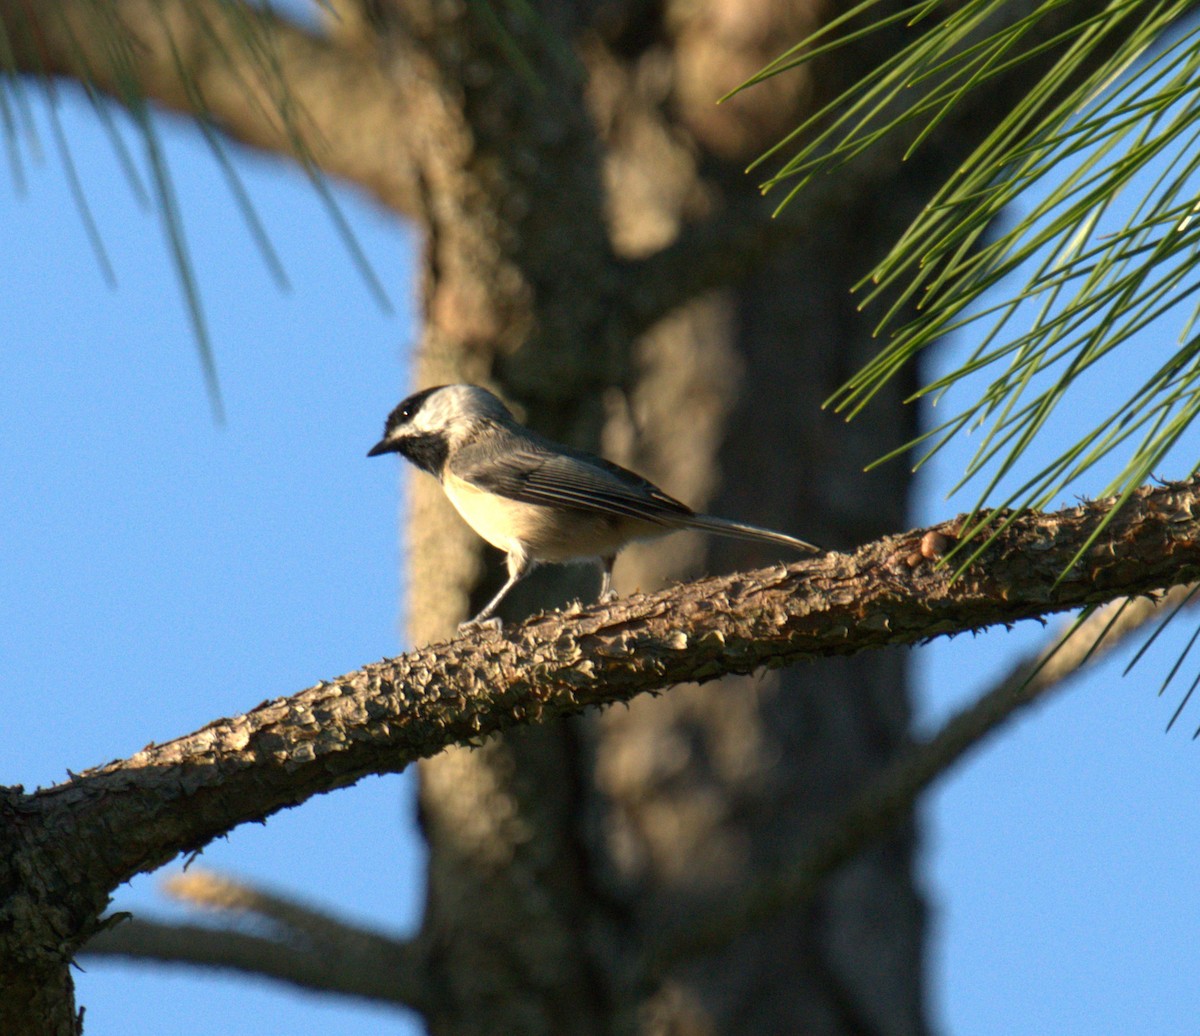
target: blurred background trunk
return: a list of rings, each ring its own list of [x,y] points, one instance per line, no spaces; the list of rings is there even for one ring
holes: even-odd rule
[[[700,5],[605,5],[586,39],[587,86],[581,95],[598,134],[571,120],[532,173],[512,158],[512,124],[537,120],[490,81],[464,103],[494,111],[462,134],[479,168],[506,170],[468,201],[429,178],[435,205],[425,265],[426,329],[415,386],[470,379],[497,387],[535,428],[627,463],[693,506],[793,533],[832,549],[852,546],[905,524],[910,483],[902,463],[865,475],[862,466],[912,436],[915,416],[895,395],[850,426],[820,410],[821,402],[877,347],[848,290],[914,212],[935,174],[929,164],[886,172],[886,193],[850,186],[798,198],[784,225],[774,223],[742,168],[838,83],[828,63],[772,81],[717,109],[712,99],[757,70],[825,13],[815,5],[729,1]],[[685,689],[572,722],[526,729],[473,750],[453,750],[422,764],[420,805],[431,854],[428,907],[423,931],[446,992],[446,1011],[427,1020],[435,1033],[920,1033],[927,1029],[923,975],[924,907],[913,878],[911,830],[844,869],[814,903],[741,935],[725,950],[658,977],[644,973],[640,957],[667,926],[706,914],[797,854],[814,822],[887,760],[906,737],[910,707],[905,654],[885,652]],[[500,561],[453,517],[432,479],[412,480],[410,629],[414,645],[445,636],[496,588]],[[673,579],[794,560],[762,545],[683,534],[628,550],[616,565],[617,590],[657,589]],[[673,247],[680,253],[661,275],[714,285],[693,295],[658,280],[633,286],[652,301],[615,299],[612,307],[651,311],[660,291],[687,299],[633,336],[599,309],[609,270]],[[509,600],[508,619],[596,591],[590,573],[542,570]],[[490,232],[488,260],[461,259],[470,221]],[[478,38],[442,61],[430,91],[444,90]],[[505,202],[537,191],[531,212]],[[699,242],[692,255],[677,246],[694,232]]]

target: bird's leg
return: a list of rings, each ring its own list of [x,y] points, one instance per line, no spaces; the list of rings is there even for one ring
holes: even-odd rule
[[[600,559],[602,578],[599,599],[599,603],[610,603],[618,598],[612,587],[612,571],[615,561],[615,555],[609,555]]]
[[[486,627],[499,631],[503,624],[499,617],[492,618],[492,614],[512,588],[537,565],[524,556],[510,553],[506,558],[509,578],[499,591],[478,614],[471,619],[459,625],[458,632],[464,632],[474,628]]]

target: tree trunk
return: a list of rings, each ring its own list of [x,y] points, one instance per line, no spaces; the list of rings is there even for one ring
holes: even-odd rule
[[[42,1036],[77,1036],[81,1031],[81,1015],[77,1015],[74,1008],[74,989],[69,964],[56,961],[49,963],[39,963],[15,971],[0,970],[0,1032],[7,1034],[27,1033]]]
[[[913,885],[911,832],[846,868],[814,904],[740,936],[725,951],[657,976],[646,971],[644,957],[664,928],[715,909],[795,854],[816,822],[883,763],[905,738],[909,709],[904,655],[885,652],[779,674],[692,687],[595,717],[512,733],[472,751],[451,751],[421,765],[421,816],[432,854],[424,929],[447,1007],[427,1020],[434,1033],[919,1033],[926,1030],[922,973],[923,905]],[[556,276],[527,286],[524,348],[483,350],[438,326],[466,320],[461,300],[487,298],[487,284],[462,283],[435,254],[449,235],[436,225],[426,255],[426,333],[418,381],[486,380],[523,408],[530,424],[631,465],[694,506],[802,535],[828,547],[848,547],[904,523],[909,481],[901,464],[864,476],[862,466],[912,435],[912,414],[889,400],[849,428],[819,409],[822,400],[871,354],[870,324],[856,313],[848,289],[921,200],[922,170],[890,188],[884,219],[871,195],[851,192],[790,217],[818,230],[784,247],[738,242],[737,228],[769,238],[769,217],[740,168],[798,118],[813,91],[807,76],[797,73],[714,115],[710,100],[767,61],[781,42],[797,37],[809,15],[806,6],[730,4],[619,26],[588,47],[589,103],[600,143],[577,148],[537,202],[546,217],[569,223],[575,268],[597,272],[595,281]],[[695,263],[744,265],[745,275],[667,312],[627,345],[613,345],[593,307],[605,291],[601,216],[619,260],[655,255],[701,225],[729,222],[728,256],[719,243],[696,253]],[[414,643],[444,635],[494,588],[499,572],[478,585],[479,544],[452,516],[432,480],[416,480],[411,529],[411,627]],[[781,555],[759,545],[684,535],[633,547],[617,565],[617,588],[625,593],[698,573],[767,564]],[[594,592],[594,581],[568,571],[535,576],[508,616]],[[580,178],[606,186],[606,205],[571,205],[569,185]],[[630,285],[653,295],[662,284]],[[586,167],[597,154],[601,176]]]

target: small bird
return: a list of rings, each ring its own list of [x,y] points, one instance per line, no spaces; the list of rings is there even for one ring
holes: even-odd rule
[[[469,525],[489,543],[506,553],[508,580],[491,601],[461,628],[501,623],[489,618],[514,585],[542,562],[597,561],[602,569],[601,601],[612,601],[611,574],[616,555],[628,542],[691,528],[739,538],[773,543],[808,552],[819,552],[812,544],[781,533],[696,512],[635,473],[595,455],[554,442],[520,425],[496,395],[476,385],[458,384],[425,389],[406,398],[387,417],[383,438],[367,452],[369,457],[396,452],[440,480],[446,496]]]

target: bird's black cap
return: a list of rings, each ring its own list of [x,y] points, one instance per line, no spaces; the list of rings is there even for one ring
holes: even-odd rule
[[[391,452],[400,452],[401,448],[399,442],[391,437],[393,432],[411,419],[430,395],[444,387],[439,385],[414,393],[402,401],[391,411],[385,423],[384,437],[369,450],[367,456],[372,457]]]

